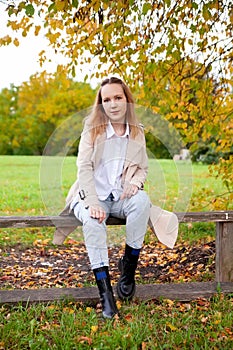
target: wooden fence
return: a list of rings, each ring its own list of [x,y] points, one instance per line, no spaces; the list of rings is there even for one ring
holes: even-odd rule
[[[159,298],[178,299],[176,300],[186,301],[202,297],[207,298],[221,292],[225,294],[233,293],[233,211],[217,211],[213,212],[198,212],[176,213],[180,223],[199,222],[215,222],[216,226],[216,265],[215,280],[207,282],[152,284],[137,285],[137,289],[135,297],[142,300],[146,300]],[[75,301],[95,302],[99,299],[98,292],[96,287],[83,288],[49,288],[29,290],[0,290],[0,303],[22,303],[47,302],[65,299],[71,299]],[[81,224],[74,216],[0,216],[0,228],[58,227],[67,227]],[[124,225],[126,221],[110,217],[107,222],[108,225]]]

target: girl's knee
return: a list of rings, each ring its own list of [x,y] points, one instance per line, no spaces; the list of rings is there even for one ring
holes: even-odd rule
[[[106,229],[106,225],[105,222],[99,223],[98,219],[93,218],[89,216],[88,218],[87,216],[83,222],[83,226],[88,228],[92,230],[101,231]]]
[[[90,220],[88,220],[84,223],[83,224],[83,232],[85,240],[86,245],[97,247],[99,248],[106,247],[106,237],[107,239],[106,225],[103,223],[99,223],[97,219],[90,218]]]
[[[131,209],[135,210],[133,211],[144,212],[149,211],[150,205],[150,201],[149,197],[145,191],[139,190],[137,193],[137,194],[130,198],[129,204],[130,204]]]
[[[149,208],[150,206],[150,200],[148,195],[145,191],[139,190],[137,194],[138,195],[138,199],[137,197],[136,199],[138,203],[138,205],[143,206],[141,207]]]

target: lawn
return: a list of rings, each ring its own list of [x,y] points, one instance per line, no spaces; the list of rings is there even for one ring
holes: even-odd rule
[[[76,176],[76,157],[70,157],[64,158],[59,157],[14,156],[0,156],[0,215],[57,215],[63,208],[66,196],[70,187],[75,180]],[[170,160],[159,160],[151,159],[149,162],[149,169],[148,178],[145,187],[153,203],[167,210],[176,211],[192,211],[211,210],[213,199],[224,192],[220,181],[208,175],[207,166],[202,164],[193,164],[186,162],[174,162]],[[36,237],[31,233],[35,233],[47,239],[52,237],[53,229],[45,229],[4,230],[4,236],[1,235],[0,241],[15,243],[21,242],[32,243]],[[191,242],[198,240],[204,237],[215,235],[214,225],[197,223],[192,225],[192,230],[190,230],[190,225],[181,225],[179,240],[187,239]],[[73,236],[76,239],[82,235],[80,230],[77,230]]]
[[[28,215],[42,215],[48,212],[55,214],[61,210],[64,204],[65,196],[76,177],[76,170],[75,157],[68,157],[64,159],[60,157],[7,156],[0,156],[0,192],[1,198],[0,215],[7,215],[23,214]],[[152,202],[168,210],[179,211],[183,211],[208,210],[214,198],[224,192],[221,182],[208,175],[207,165],[192,163],[182,161],[178,162],[174,162],[170,160],[158,160],[150,159],[149,166],[148,180],[146,184],[146,188],[151,198]],[[204,201],[198,202],[197,197],[203,192],[207,194]],[[51,198],[57,205],[51,205]]]
[[[30,305],[0,305],[0,349],[124,349],[233,349],[233,329],[232,325],[233,311],[233,297],[219,293],[209,300],[201,299],[190,302],[181,302],[163,299],[144,302],[119,303],[121,318],[103,322],[99,305],[78,304],[70,300],[57,303]],[[58,214],[64,204],[65,197],[76,176],[75,158],[42,160],[38,157],[21,156],[17,157],[0,156],[0,215],[35,215]],[[149,174],[146,188],[153,202],[169,210],[180,211],[210,210],[213,199],[224,192],[220,182],[208,175],[207,166],[202,164],[173,163],[167,160],[150,160]],[[193,256],[194,248],[204,251],[214,241],[215,231],[214,224],[181,224],[177,246],[177,251],[169,253],[154,241],[152,243],[150,233],[147,234],[145,245],[150,248],[150,256],[152,260],[153,249],[161,250],[161,260],[157,255],[157,263],[165,264],[162,260],[182,262],[183,247],[186,251],[186,258]],[[39,258],[42,251],[55,252],[51,244],[53,228],[40,229],[1,229],[0,250],[2,260],[8,261],[9,253],[16,253],[19,246],[31,255],[27,254],[27,260]],[[77,230],[59,253],[68,257],[76,254],[82,237],[81,232]],[[200,263],[195,265],[196,261],[189,261],[190,277],[196,279],[214,277],[203,270]],[[180,271],[175,271],[174,265],[168,264],[169,268],[162,273],[161,278],[173,276],[176,283],[185,278]],[[110,244],[120,243],[124,235],[124,228],[110,228]],[[25,265],[24,270],[16,263],[13,269],[28,278],[34,272]],[[72,279],[72,272],[67,271],[67,279],[64,275],[63,284],[67,286],[68,277]],[[147,261],[148,255],[142,255],[143,262]],[[138,282],[143,283],[142,276],[137,276]],[[0,281],[3,276],[3,269],[0,268]],[[23,259],[23,255],[18,254],[19,261]],[[48,287],[52,286],[52,281],[48,281]],[[195,275],[191,274],[196,265]],[[72,265],[72,259],[67,262]],[[32,289],[39,286],[32,285]]]

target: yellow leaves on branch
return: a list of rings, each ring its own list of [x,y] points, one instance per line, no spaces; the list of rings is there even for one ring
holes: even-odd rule
[[[35,25],[34,35],[37,36],[38,36],[41,29],[41,26],[37,25],[36,27]]]
[[[61,33],[57,32],[55,33],[47,33],[46,36],[49,40],[50,42],[50,44],[52,44],[56,43],[58,39],[61,35]]]
[[[67,7],[68,3],[69,2],[65,0],[59,1],[61,0],[56,0],[55,3],[57,11],[62,11]]]
[[[34,25],[32,20],[28,17],[24,17],[20,19],[22,20],[17,21],[13,21],[9,20],[7,26],[11,28],[13,31],[17,31],[21,30],[22,36],[25,37],[26,37],[30,30]]]
[[[8,45],[12,42],[12,38],[8,35],[5,36],[1,38],[0,39],[0,46],[4,46]]]
[[[16,21],[8,21],[8,26],[11,27],[12,30],[17,30],[21,28],[21,23]]]
[[[50,25],[51,29],[55,30],[59,29],[62,30],[64,29],[64,25],[62,20],[58,19],[54,18],[56,19],[51,19],[50,21]]]
[[[41,68],[43,65],[43,64],[46,60],[46,54],[45,50],[41,50],[43,51],[40,51],[39,56],[39,61]]]
[[[19,41],[16,37],[13,41],[14,44],[17,48],[19,45]]]
[[[132,81],[135,81],[135,74],[139,79],[144,71],[145,63],[149,62],[151,57],[159,58],[160,54],[177,59],[182,58],[182,52],[186,50],[185,42],[196,50],[204,52],[209,44],[206,33],[211,32],[208,38],[213,37],[211,22],[217,20],[218,11],[223,11],[223,7],[216,1],[208,1],[201,5],[195,2],[187,2],[183,0],[177,0],[175,8],[169,0],[159,3],[151,3],[147,1],[138,2],[121,0],[116,2],[99,1],[54,0],[49,7],[46,2],[35,1],[28,4],[24,1],[14,6],[12,11],[17,15],[17,9],[21,14],[26,13],[22,20],[31,21],[34,13],[43,14],[45,26],[51,45],[71,60],[70,68],[79,63],[74,58],[81,55],[85,63],[84,51],[88,50],[95,55],[102,53],[101,57],[106,57],[106,61],[112,62],[112,70],[119,68],[122,74],[126,73],[130,75],[130,71],[133,70]],[[32,24],[14,21],[10,23],[13,30],[21,29],[25,37]],[[165,28],[164,40],[156,39],[156,35]],[[62,44],[59,39],[58,28],[64,33]],[[182,36],[187,30],[180,31],[180,27],[187,28],[189,35]],[[137,60],[133,62],[132,55],[138,53]],[[229,8],[225,8],[225,14],[230,16]],[[37,36],[40,29],[38,27],[33,30]],[[199,40],[195,37],[196,33],[204,39]],[[190,28],[190,18],[194,19],[194,22]],[[168,39],[169,45],[165,45],[164,41]],[[199,21],[195,21],[198,12]],[[133,39],[134,45],[130,46]],[[226,55],[225,51],[220,53]],[[143,75],[146,80],[147,75]]]
[[[209,170],[210,170],[210,173],[221,178],[224,184],[230,192],[229,195],[229,203],[232,203],[233,197],[233,155],[231,155],[230,154],[229,159],[225,159],[221,158],[219,161],[219,163],[211,166]]]

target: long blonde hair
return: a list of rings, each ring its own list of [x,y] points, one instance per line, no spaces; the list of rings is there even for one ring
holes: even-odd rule
[[[131,92],[128,86],[120,79],[116,77],[111,77],[103,80],[97,93],[96,99],[93,108],[92,113],[87,117],[87,121],[90,126],[91,124],[91,129],[92,141],[94,142],[97,136],[105,132],[108,122],[108,118],[104,110],[102,103],[102,98],[101,93],[102,87],[108,84],[119,84],[121,85],[127,101],[126,121],[128,122],[130,129],[130,135],[134,139],[139,132],[139,123],[136,116],[134,108],[134,100]]]

